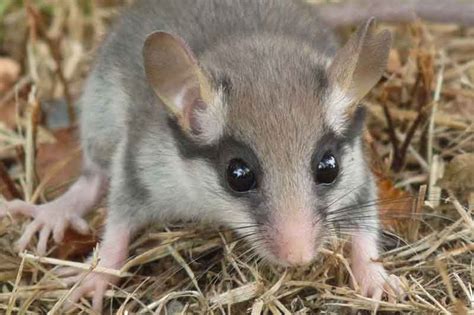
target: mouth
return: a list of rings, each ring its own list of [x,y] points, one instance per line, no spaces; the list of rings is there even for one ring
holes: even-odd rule
[[[316,259],[321,242],[317,241],[317,236],[319,233],[304,233],[289,234],[275,233],[273,226],[271,230],[267,229],[258,233],[257,239],[264,240],[262,241],[248,240],[254,245],[255,249],[259,256],[273,264],[285,267],[305,266],[310,264]]]

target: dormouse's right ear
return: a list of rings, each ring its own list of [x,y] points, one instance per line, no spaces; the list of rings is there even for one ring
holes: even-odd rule
[[[329,107],[327,111],[329,115],[330,124],[337,127],[343,125],[343,119],[347,117],[355,108],[357,104],[370,90],[380,79],[385,69],[387,63],[391,42],[391,34],[387,31],[383,31],[379,33],[375,33],[375,22],[373,17],[363,24],[361,24],[345,45],[338,51],[329,68],[329,78],[332,91],[329,100]]]
[[[154,91],[164,104],[169,112],[177,121],[182,130],[190,137],[208,144],[214,141],[221,136],[224,127],[225,113],[220,94],[212,91],[210,83],[199,66],[197,60],[183,39],[166,32],[158,31],[149,35],[146,40],[143,49],[144,65],[147,78]]]

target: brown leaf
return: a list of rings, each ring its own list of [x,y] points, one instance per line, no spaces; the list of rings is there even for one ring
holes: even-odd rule
[[[14,101],[13,100],[4,104],[0,107],[0,121],[8,128],[13,129],[15,128],[17,123],[16,120],[16,106]]]
[[[91,253],[91,252],[96,245],[99,240],[97,234],[91,234],[83,235],[76,232],[74,230],[68,229],[65,233],[63,241],[56,249],[53,254],[53,256],[63,260],[79,259],[84,257]]]
[[[20,74],[21,68],[17,62],[10,58],[4,57],[0,57],[0,92],[4,92],[12,86],[18,79]]]
[[[413,200],[408,193],[395,187],[393,183],[390,179],[383,177],[378,177],[377,182],[379,195],[378,197],[381,201],[379,207],[379,216],[384,228],[391,230],[397,229],[401,226],[401,222],[410,218],[413,204]]]
[[[48,143],[40,144],[37,153],[36,165],[39,178],[42,180],[48,179],[46,190],[50,189],[55,189],[55,191],[47,196],[50,199],[55,198],[66,190],[72,183],[80,173],[81,165],[81,157],[77,132],[77,128],[72,127],[57,130],[53,132],[56,141],[53,143]],[[82,235],[68,228],[65,234],[63,242],[57,248],[53,255],[61,259],[70,259],[83,257],[89,254],[99,239],[95,233],[92,234]],[[54,188],[61,187],[61,189],[56,189]]]
[[[40,180],[44,180],[46,177],[50,178],[47,185],[47,188],[55,188],[61,185],[69,186],[68,184],[79,175],[81,167],[81,155],[79,149],[79,143],[76,128],[72,127],[57,130],[53,132],[56,139],[56,143],[41,144],[38,149],[36,162],[36,166]],[[58,168],[61,164],[67,162],[63,167]],[[57,196],[60,192],[56,192],[53,196]],[[47,196],[51,198],[52,196]]]
[[[85,257],[91,253],[99,240],[99,236],[105,221],[106,215],[106,210],[102,208],[97,210],[89,222],[89,224],[93,232],[86,235],[82,235],[70,229],[66,230],[63,241],[56,249],[53,254],[54,257],[67,260],[78,259]]]
[[[395,187],[393,182],[387,174],[388,170],[381,160],[374,146],[374,141],[369,132],[365,132],[364,135],[364,140],[370,150],[367,150],[366,154],[370,157],[371,162],[370,164],[371,170],[375,176],[378,190],[379,210],[379,218],[384,228],[390,230],[398,230],[401,222],[403,218],[410,218],[413,200],[408,193]]]

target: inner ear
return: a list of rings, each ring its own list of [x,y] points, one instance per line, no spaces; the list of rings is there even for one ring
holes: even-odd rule
[[[385,69],[387,63],[391,42],[391,33],[385,30],[379,33],[375,33],[375,20],[372,18],[358,27],[356,31],[350,38],[346,44],[338,51],[329,69],[329,74],[334,88],[339,89],[344,95],[347,101],[355,104],[365,96],[369,91],[380,79]]]
[[[197,59],[183,39],[167,32],[158,31],[148,35],[143,48],[144,66],[147,78],[151,86],[170,114],[175,117],[180,127],[189,135],[195,137],[200,137],[202,134],[212,132],[206,128],[217,128],[224,123],[214,116],[207,113],[213,113],[217,110],[211,107],[218,106],[217,93],[212,92],[208,79],[198,64]]]

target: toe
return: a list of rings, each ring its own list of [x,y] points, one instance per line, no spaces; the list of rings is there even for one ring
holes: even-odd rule
[[[31,217],[35,214],[36,206],[28,203],[24,201],[16,199],[16,200],[11,201],[6,203],[2,210],[0,210],[0,217],[4,216],[8,213],[13,214],[11,215],[21,214],[27,216],[31,216]]]
[[[388,279],[387,280],[385,287],[389,297],[389,301],[391,301],[395,302],[396,299],[402,299],[404,294],[405,294],[400,278],[394,275],[390,275]]]
[[[43,256],[46,254],[47,249],[47,245],[49,237],[51,234],[51,227],[47,226],[49,225],[44,225],[40,232],[39,237],[37,248],[37,251],[38,255]]]
[[[87,222],[83,219],[79,217],[74,217],[73,219],[72,217],[70,224],[73,229],[81,234],[88,234],[89,232],[89,226]]]
[[[63,221],[59,221],[54,225],[53,232],[53,238],[55,242],[56,243],[58,244],[62,242],[64,238],[65,231],[67,227],[66,223]]]
[[[55,276],[64,278],[65,277],[69,277],[75,275],[77,275],[79,272],[77,268],[69,267],[62,267],[54,271],[54,274]]]
[[[367,284],[362,283],[359,287],[360,287],[360,292],[362,296],[367,297],[369,296],[369,285]]]
[[[85,282],[78,287],[74,289],[70,296],[65,304],[66,305],[66,309],[70,310],[74,308],[74,304],[78,303],[79,300],[89,292],[92,288],[89,283]]]
[[[67,287],[71,287],[72,286],[76,283],[81,280],[82,276],[82,270],[76,269],[78,268],[68,267],[61,267],[61,268],[54,270],[53,273],[57,280],[61,281],[61,285],[62,284]]]
[[[21,252],[25,250],[28,244],[35,233],[40,229],[42,225],[43,224],[36,220],[33,220],[27,227],[21,237],[18,241],[16,246],[18,251]]]
[[[381,301],[384,292],[383,287],[378,287],[374,289],[372,295],[372,299],[376,301]]]
[[[65,278],[61,278],[61,282],[67,287],[70,287],[76,283],[81,280],[81,275],[72,275]]]
[[[93,310],[100,313],[103,307],[103,301],[106,289],[107,289],[107,284],[105,283],[102,283],[98,284],[94,292],[93,299]]]

